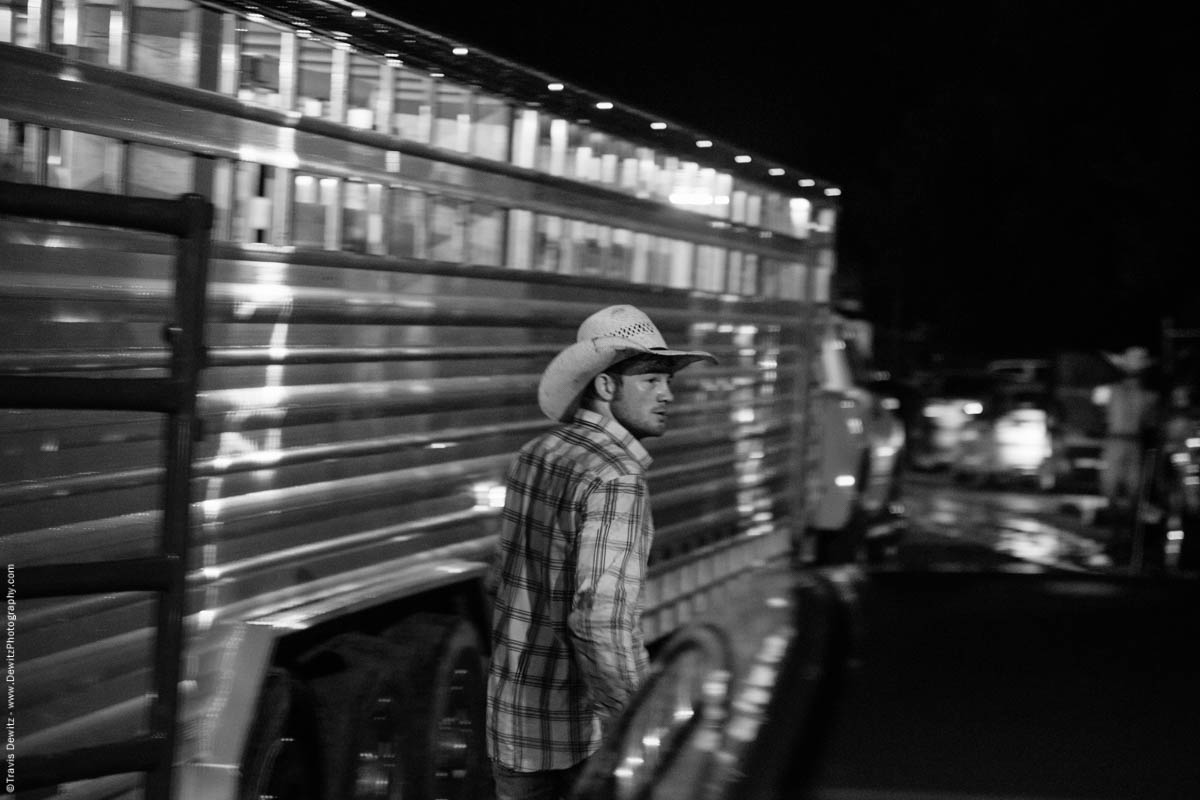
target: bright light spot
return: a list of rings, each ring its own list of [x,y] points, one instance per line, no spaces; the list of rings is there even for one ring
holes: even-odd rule
[[[247,19],[257,22],[261,22],[265,20],[264,14],[259,13],[255,12],[247,15]]]
[[[806,198],[791,198],[789,201],[789,211],[791,220],[794,228],[799,231],[806,232],[809,230],[811,217],[812,205],[811,201]]]
[[[222,573],[220,567],[204,567],[201,571],[202,577],[207,580],[216,580],[220,578]]]
[[[441,72],[431,72],[429,77],[436,78],[441,78],[445,77],[445,74]]]
[[[781,168],[776,167],[768,170],[768,174],[775,177],[781,176],[785,174],[785,170]]]
[[[486,481],[475,484],[471,489],[475,498],[475,510],[496,509],[504,508],[506,491],[505,486],[494,481]]]
[[[296,630],[303,630],[307,628],[306,620],[300,614],[293,614],[276,620],[272,623],[272,627],[279,629]]]
[[[1169,530],[1166,534],[1166,538],[1170,541],[1182,541],[1184,537],[1184,532],[1181,530]]]
[[[656,748],[662,746],[661,738],[656,732],[651,732],[644,735],[642,739],[642,746],[648,748]]]
[[[717,200],[714,196],[709,193],[702,190],[678,190],[669,195],[669,202],[676,205],[695,206],[710,206],[716,204]]]
[[[1187,447],[1193,449],[1200,448],[1200,438],[1188,438],[1185,443]]]
[[[547,90],[556,92],[563,91],[565,87],[563,83],[551,83],[547,85]]]
[[[798,179],[798,186],[807,188],[815,186],[815,180],[808,178]]]
[[[966,402],[963,407],[963,413],[970,415],[978,415],[983,413],[983,407],[981,403],[977,402]]]
[[[285,128],[280,131],[281,144],[285,149],[274,149],[245,144],[239,146],[238,156],[241,161],[245,161],[274,166],[286,169],[297,169],[300,165],[299,158],[290,145],[295,136],[288,137],[283,135],[283,130],[294,134],[294,129]]]
[[[352,17],[357,18],[366,18],[367,14],[366,10],[362,9],[354,9],[352,12]]]
[[[751,163],[752,157],[748,155],[737,155],[734,160],[738,163]]]
[[[738,424],[748,424],[755,421],[755,411],[751,408],[736,409],[732,415],[733,421]]]
[[[664,122],[654,122],[649,125],[652,130],[664,130],[667,128],[667,124]]]
[[[856,479],[853,475],[843,474],[836,476],[835,481],[834,480],[836,486],[843,487],[851,487],[855,485]]]
[[[676,708],[673,713],[673,720],[677,722],[685,722],[691,719],[695,716],[695,712],[693,708],[689,706]],[[655,736],[656,744],[661,744],[657,736]]]
[[[711,148],[713,145],[712,141],[708,140],[699,140],[695,143],[698,148]]]
[[[612,102],[606,101],[596,102],[595,106],[597,109],[604,110],[609,110],[614,107]]]
[[[260,308],[264,307],[279,308],[289,306],[293,299],[291,291],[289,287],[276,283],[263,283],[244,286],[240,296],[234,306],[234,314],[240,318],[250,317]],[[297,176],[297,183],[302,178],[309,178],[309,176]]]
[[[306,39],[311,37],[311,31],[304,29],[300,29],[295,32],[298,37]]]
[[[464,56],[469,53],[469,49],[465,47],[459,46],[452,49],[452,54],[458,56]]]
[[[218,498],[204,500],[200,504],[200,509],[205,520],[211,521],[220,518],[224,503],[222,499]]]
[[[202,630],[206,630],[210,629],[216,618],[216,611],[212,609],[203,609],[198,612],[197,617],[198,627]]]
[[[840,196],[842,192],[839,188],[833,187],[829,187],[824,190],[824,194],[829,197]]]

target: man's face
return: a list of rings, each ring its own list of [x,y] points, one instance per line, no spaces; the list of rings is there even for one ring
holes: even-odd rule
[[[639,439],[660,436],[666,431],[668,408],[674,398],[670,388],[671,374],[666,372],[648,372],[639,374],[615,376],[617,380],[617,387],[610,405],[613,418]]]

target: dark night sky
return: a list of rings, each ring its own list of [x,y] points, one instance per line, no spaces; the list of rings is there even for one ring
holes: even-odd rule
[[[1196,143],[1196,22],[1166,3],[1002,2],[846,2],[720,5],[710,12],[695,2],[519,3],[384,6],[390,14],[675,120],[838,183],[844,188],[839,254],[844,275],[857,275],[867,314],[880,324],[882,349],[889,329],[923,333],[934,350],[982,357],[1039,354],[1061,347],[1116,348],[1135,343],[1156,347],[1160,318],[1169,314],[1185,324],[1200,325],[1200,279],[1185,237],[1191,229],[1192,148]]]

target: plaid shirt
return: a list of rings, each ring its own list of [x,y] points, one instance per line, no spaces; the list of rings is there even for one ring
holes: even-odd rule
[[[571,421],[525,444],[509,472],[499,551],[492,565],[489,585],[495,593],[492,639],[493,648],[488,681],[487,726],[489,756],[504,767],[523,772],[570,768],[599,747],[602,722],[616,717],[646,674],[648,660],[641,629],[642,589],[653,532],[645,474],[651,460],[643,445],[618,423],[583,409]]]

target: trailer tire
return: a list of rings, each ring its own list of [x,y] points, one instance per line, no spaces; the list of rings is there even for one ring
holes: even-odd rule
[[[403,734],[407,763],[418,765],[415,773],[407,776],[405,800],[480,800],[493,796],[493,786],[484,733],[486,700],[483,652],[477,628],[465,620],[449,614],[417,613],[386,631],[386,637],[399,645],[403,655],[402,673],[417,690],[411,694],[405,707]]]
[[[269,797],[291,800],[317,800],[320,796],[320,777],[316,767],[318,763],[313,709],[304,686],[283,669],[270,669],[266,675],[244,754],[238,796],[240,800],[258,800]]]

